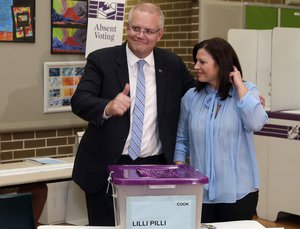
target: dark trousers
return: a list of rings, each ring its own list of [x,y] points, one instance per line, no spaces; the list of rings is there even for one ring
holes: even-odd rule
[[[89,194],[91,193],[86,193],[86,199],[88,215],[89,225],[92,226],[115,226],[114,213],[112,193],[111,187],[110,186],[107,192],[107,187],[102,187],[104,188],[95,193]],[[121,156],[121,157],[117,164],[123,165],[124,164],[167,164],[166,158],[162,155],[155,156],[144,158],[138,158],[134,161],[128,156]]]
[[[256,210],[258,199],[258,191],[250,193],[243,198],[239,200],[235,203],[229,203],[207,204],[203,204],[202,207],[202,217],[201,222],[204,223],[221,222],[241,220],[252,220],[253,217],[256,212]]]

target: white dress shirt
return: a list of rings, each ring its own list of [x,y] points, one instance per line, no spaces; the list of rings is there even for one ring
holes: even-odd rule
[[[142,142],[141,149],[141,153],[140,157],[146,157],[160,154],[162,150],[161,144],[158,131],[157,110],[156,82],[155,72],[155,68],[153,52],[145,58],[146,63],[143,68],[145,77],[145,86],[146,90],[145,99],[145,103],[144,120]],[[130,141],[131,137],[132,117],[135,100],[136,91],[137,69],[137,63],[140,59],[133,54],[127,44],[126,48],[128,65],[129,74],[130,94],[131,100],[130,115],[131,121],[129,133],[123,151],[122,155],[128,155],[128,148]]]

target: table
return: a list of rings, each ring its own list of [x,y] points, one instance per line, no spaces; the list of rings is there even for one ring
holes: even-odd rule
[[[229,222],[213,223],[212,225],[216,226],[217,228],[218,229],[261,229],[265,229],[265,227],[256,221],[252,220],[246,220],[244,221],[233,221]],[[42,225],[44,226],[39,226],[38,229],[116,229],[116,227],[104,227],[98,226],[100,227],[92,226],[76,226],[56,225]]]
[[[66,221],[66,209],[67,203],[67,192],[73,192],[73,190],[69,188],[68,184],[72,179],[72,172],[74,161],[74,157],[58,158],[66,163],[52,164],[40,164],[34,161],[28,160],[24,160],[23,162],[0,164],[0,189],[8,190],[14,192],[15,188],[27,184],[42,183],[46,183],[48,187],[48,194],[46,203],[42,214],[39,220],[39,222],[45,223]],[[85,207],[82,203],[82,209],[81,206],[74,210],[75,213],[80,210],[80,212],[85,211]],[[80,198],[73,197],[75,198],[75,205],[79,200],[83,203],[84,197]],[[69,210],[67,211],[69,219],[70,217]],[[85,214],[80,214],[85,216],[79,218],[86,218]],[[75,214],[76,218],[79,214]],[[62,182],[67,181],[69,182]]]
[[[216,226],[217,229],[264,229],[265,227],[258,222],[253,220],[244,220],[242,221],[233,221],[229,222],[213,223],[212,225]]]
[[[94,226],[77,226],[61,225],[41,225],[43,226],[38,226],[38,228],[36,229],[117,229],[114,227],[110,227]]]
[[[72,171],[73,167],[74,157],[67,157],[58,159],[65,161],[66,163],[46,165],[40,164],[26,160],[23,162],[0,164],[0,187],[12,187],[24,184],[36,183],[41,182],[46,182],[46,183],[62,181],[67,180],[71,180]]]

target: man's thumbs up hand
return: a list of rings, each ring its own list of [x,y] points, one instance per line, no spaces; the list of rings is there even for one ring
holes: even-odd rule
[[[108,103],[105,109],[105,115],[109,117],[110,116],[120,116],[124,115],[129,108],[130,108],[131,100],[129,96],[130,87],[131,86],[127,83],[124,88],[123,91],[118,94],[113,100]]]

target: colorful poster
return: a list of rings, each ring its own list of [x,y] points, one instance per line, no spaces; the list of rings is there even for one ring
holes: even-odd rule
[[[33,31],[31,21],[31,14],[30,7],[12,7],[13,13],[14,23],[15,35],[17,39],[20,39],[28,37],[33,37]]]
[[[52,0],[51,19],[51,53],[65,53],[84,54],[85,52],[86,41],[87,13],[87,0]]]
[[[71,98],[74,93],[82,75],[84,71],[85,61],[75,61],[71,62],[45,62],[44,65],[44,113],[52,112],[69,111],[71,110],[70,104]]]
[[[89,2],[88,15],[87,38],[86,47],[86,51],[85,53],[87,58],[89,53],[97,49],[107,47],[118,45],[122,43],[123,29],[125,9],[125,0],[106,1],[90,0]]]
[[[0,0],[0,41],[4,41],[31,42],[35,42],[35,0]]]

